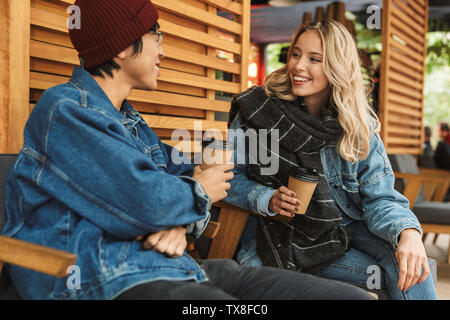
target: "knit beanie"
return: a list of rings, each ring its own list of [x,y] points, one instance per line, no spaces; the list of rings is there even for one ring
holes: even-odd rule
[[[150,0],[77,0],[74,4],[80,8],[80,16],[81,22],[80,29],[69,29],[70,38],[74,47],[78,52],[84,68],[89,69],[97,66],[109,60],[125,49],[136,41],[149,31],[151,27],[155,24],[159,17],[157,10]]]

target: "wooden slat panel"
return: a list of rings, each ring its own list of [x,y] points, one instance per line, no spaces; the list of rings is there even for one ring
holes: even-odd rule
[[[409,34],[405,33],[404,30],[409,30],[407,29],[402,29],[395,27],[397,26],[392,25],[392,35],[394,35],[394,34],[401,39],[406,42],[406,45],[417,52],[421,54],[423,54],[423,43],[417,41],[409,36]]]
[[[412,80],[411,78],[404,76],[400,73],[396,72],[394,67],[393,66],[390,70],[389,77],[390,78],[396,81],[404,84],[414,89],[416,89],[416,91],[421,92],[423,85],[419,80]]]
[[[196,31],[186,27],[177,25],[169,21],[162,19],[157,21],[159,21],[162,31],[175,35],[183,35],[183,38],[203,45],[212,47],[226,51],[239,54],[241,53],[241,44],[238,43],[220,39],[216,37],[209,36],[207,33],[203,32]]]
[[[415,130],[415,128],[403,126],[389,126],[387,129],[388,132],[399,136],[406,136],[410,137],[417,133],[413,131],[411,134],[410,130],[413,129]],[[415,136],[418,138],[420,138],[420,136]]]
[[[222,112],[228,112],[231,103],[217,100],[212,101],[207,99],[169,93],[156,91],[150,93],[142,90],[133,90],[131,94],[128,98],[131,101],[136,101],[169,105],[181,106],[181,107],[211,110]],[[35,72],[31,72],[30,76],[31,82],[30,87],[36,89],[45,90],[51,87],[67,82],[70,79],[67,77],[44,74]]]
[[[415,0],[406,0],[407,5],[413,9],[417,14],[423,17],[425,17],[426,13],[423,3],[422,6],[416,3]]]
[[[167,57],[180,60],[191,63],[202,65],[213,69],[225,71],[231,73],[238,74],[241,72],[239,63],[231,63],[225,60],[220,58],[207,56],[208,55],[199,54],[169,45],[163,44],[163,47],[166,58]]]
[[[235,53],[240,53],[241,49],[241,44],[219,39],[215,37],[208,36],[208,34],[191,29],[187,27],[177,25],[169,21],[162,19],[158,19],[162,31],[175,35],[183,35],[183,38],[189,40],[205,45],[217,48],[225,51],[229,51]],[[67,20],[65,16],[52,13],[36,8],[31,8],[31,24],[45,28],[55,30],[61,32],[68,33],[66,22]]]
[[[202,131],[209,130],[214,130],[219,131],[225,133],[227,130],[227,123],[222,121],[212,121],[195,119],[191,119],[176,117],[167,117],[151,115],[143,114],[141,115],[151,128],[179,129],[192,130],[196,130],[201,128]]]
[[[408,6],[401,0],[392,0],[395,5],[397,6],[410,17],[415,20],[418,24],[423,25],[425,24],[424,18],[413,10]]]
[[[205,77],[195,76],[197,75],[191,75],[177,71],[165,69],[160,69],[160,80],[172,83],[182,84],[197,87],[208,89],[236,94],[240,92],[240,84],[236,83],[219,80],[210,79]]]
[[[423,97],[420,91],[416,90],[413,89],[407,86],[400,82],[397,82],[395,78],[390,78],[391,82],[390,90],[395,91],[410,97],[414,99],[418,99],[418,100],[422,101]]]
[[[396,18],[400,19],[404,23],[405,23],[407,27],[411,27],[413,29],[418,33],[421,35],[425,35],[424,29],[423,25],[418,24],[417,22],[413,20],[404,13],[398,9],[393,6],[390,8],[392,9],[392,13]]]
[[[196,123],[201,123],[203,131],[216,128],[225,134],[228,123],[214,120],[214,112],[228,112],[231,103],[214,99],[217,91],[235,94],[247,88],[247,74],[250,36],[250,1],[214,0],[154,0],[155,5],[159,8],[161,29],[166,35],[163,46],[165,55],[160,68],[161,74],[158,83],[158,91],[149,92],[135,89],[127,98],[144,116],[161,136],[170,137],[174,130],[186,127],[192,134]],[[67,82],[73,71],[73,67],[79,65],[78,55],[74,49],[68,36],[67,23],[68,14],[66,10],[69,5],[74,4],[75,0],[27,0],[30,20],[28,21],[30,54],[24,56],[29,62],[27,77],[30,82],[27,91],[30,95],[26,108],[28,113],[44,91],[50,87]],[[217,70],[233,74],[233,82],[214,79]],[[216,49],[233,53],[233,62],[218,58]],[[232,41],[221,38],[216,29],[225,31],[231,35]],[[231,19],[224,18],[217,13],[221,10],[231,13]]]
[[[236,64],[225,61],[222,59],[214,57],[209,57],[205,55],[195,53],[171,46],[164,45],[163,47],[166,58],[171,58],[204,67],[210,67],[214,69],[221,70],[232,73],[240,73],[240,64]],[[61,46],[52,45],[52,44],[34,40],[31,40],[31,56],[75,65],[79,65],[78,55],[75,49]],[[167,66],[167,59],[162,59],[162,67],[173,67],[171,66]]]
[[[234,13],[238,15],[242,15],[244,10],[242,5],[239,3],[233,0],[199,0],[209,5],[211,5],[226,11]]]
[[[60,46],[64,46],[69,48],[73,48],[72,44],[68,35],[62,32],[59,32],[31,25],[31,40],[34,40],[42,42],[47,43],[55,44]]]
[[[391,154],[408,154],[415,155],[420,154],[421,150],[422,152],[422,147],[418,148],[412,148],[398,147],[394,147],[388,146],[389,150],[390,150]]]
[[[414,108],[421,108],[422,106],[422,101],[409,98],[393,92],[389,92],[388,100],[397,102],[403,105],[410,106]]]
[[[413,50],[402,44],[397,41],[392,40],[389,44],[394,48],[398,50],[404,54],[408,56],[412,59],[420,63],[423,61],[423,57],[419,54],[413,51]]]
[[[64,33],[68,33],[66,22],[68,20],[62,15],[57,14],[49,12],[36,8],[31,8],[31,24],[45,28],[58,31]]]
[[[403,75],[415,82],[423,83],[421,75],[423,74],[418,69],[423,68],[423,64],[413,60],[406,56],[401,53],[394,51],[396,50],[391,50],[389,57],[391,60],[390,68]]]
[[[192,97],[188,96],[157,91],[150,92],[141,90],[133,90],[131,94],[128,99],[132,101],[137,101],[160,104],[165,105],[173,105],[188,108],[201,109],[206,110],[210,110],[220,112],[228,112],[230,108],[230,103],[218,100],[211,100],[203,98]]]
[[[395,110],[395,112],[410,116],[420,118],[422,117],[422,113],[421,110],[417,109],[414,109],[410,107],[399,104],[394,101],[389,99],[390,100],[388,100],[390,104]]]
[[[153,3],[159,8],[165,9],[166,11],[171,12],[185,16],[189,17],[189,18],[206,24],[207,25],[216,27],[236,34],[242,34],[242,26],[237,23],[216,15],[209,14],[208,12],[198,9],[180,1],[176,0],[166,1],[168,0],[154,0]]]
[[[153,104],[138,101],[130,100],[128,97],[128,100],[134,108],[140,112],[161,115],[176,116],[180,116],[190,118],[196,118],[203,119],[205,116],[205,111],[203,110],[189,108],[185,108],[177,106],[172,106],[162,105],[151,103]]]
[[[396,137],[388,137],[387,143],[397,144],[401,144],[417,146],[421,146],[422,144],[420,137],[415,139],[410,138]]]
[[[396,19],[392,19],[392,26],[396,28],[397,30],[401,30],[412,38],[418,43],[420,44],[424,44],[424,37],[419,34],[418,34],[411,29],[412,28],[407,28],[401,21]]]
[[[393,112],[390,112],[387,116],[389,122],[391,122],[403,124],[406,122],[410,125],[415,127],[419,129],[422,123],[421,120],[416,120],[406,117],[403,115],[398,115]]]
[[[240,89],[240,84],[220,80],[216,80],[172,70],[160,68],[160,78],[158,80],[178,85],[182,85],[200,88],[205,88],[223,92],[238,93]],[[53,73],[70,76],[73,68],[68,65],[55,64],[49,61],[38,61],[32,60],[33,64],[33,70],[47,72],[51,71]]]

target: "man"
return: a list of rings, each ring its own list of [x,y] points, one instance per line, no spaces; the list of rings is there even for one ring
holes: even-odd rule
[[[437,124],[437,130],[438,136],[442,139],[438,143],[436,147],[434,158],[437,167],[441,169],[450,170],[450,135],[449,126],[446,122],[442,122]]]
[[[424,136],[423,153],[419,158],[418,164],[421,167],[435,168],[436,166],[434,162],[434,152],[430,141],[431,139],[432,131],[431,133],[431,128],[425,125],[424,130]]]
[[[158,12],[149,0],[77,0],[81,15],[81,29],[70,30],[71,41],[79,53],[82,68],[76,68],[69,82],[45,91],[26,124],[24,145],[11,172],[7,187],[7,223],[3,232],[9,236],[76,253],[80,279],[79,289],[69,289],[65,279],[58,279],[18,267],[8,266],[9,273],[22,298],[35,299],[298,299],[366,299],[370,297],[361,289],[279,269],[242,267],[231,260],[214,260],[196,261],[185,253],[186,233],[198,238],[209,220],[211,204],[226,197],[233,165],[222,165],[204,171],[189,164],[176,165],[171,160],[172,147],[163,144],[134,108],[125,100],[132,89],[156,90],[160,61],[165,56],[161,47],[162,35],[157,22]]]

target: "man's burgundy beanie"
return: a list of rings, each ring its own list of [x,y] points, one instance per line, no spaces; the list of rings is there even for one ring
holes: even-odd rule
[[[95,67],[109,60],[125,49],[136,41],[149,31],[159,18],[158,12],[150,0],[78,0],[74,3],[80,8],[81,20],[80,29],[70,29],[69,34],[73,45],[84,62],[84,68],[89,69]]]

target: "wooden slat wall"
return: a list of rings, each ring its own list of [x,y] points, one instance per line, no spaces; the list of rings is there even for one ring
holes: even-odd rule
[[[165,35],[163,45],[165,56],[161,64],[158,90],[153,92],[134,90],[128,98],[134,107],[139,110],[149,124],[165,142],[175,146],[178,142],[169,140],[174,129],[185,129],[191,132],[201,127],[203,131],[215,129],[223,135],[226,133],[226,121],[215,121],[215,112],[229,112],[230,101],[216,100],[216,91],[234,95],[246,89],[250,30],[250,0],[152,0],[160,14],[159,22]],[[5,0],[12,7],[20,7],[17,3],[27,4],[29,15],[27,39],[21,39],[23,45],[30,51],[27,57],[28,67],[22,71],[22,78],[27,78],[30,84],[26,86],[28,105],[20,111],[24,120],[19,123],[12,124],[15,130],[2,126],[2,140],[4,133],[10,135],[14,131],[13,144],[1,142],[1,152],[18,152],[23,142],[23,137],[16,132],[22,132],[24,123],[34,105],[44,90],[50,87],[67,81],[75,65],[79,65],[77,54],[70,42],[67,27],[67,7],[76,0]],[[216,70],[232,74],[232,81],[216,80]],[[231,54],[233,58],[230,62],[217,56],[218,50]],[[218,15],[218,11],[225,11],[230,19]],[[182,145],[189,147],[199,144],[188,141]],[[222,33],[227,34],[232,40],[221,38]]]
[[[425,60],[427,50],[426,43],[426,37],[428,22],[428,0],[383,0],[383,13],[382,32],[383,46],[381,64],[379,102],[380,100],[379,113],[382,128],[381,135],[386,147],[387,153],[392,154],[397,153],[418,155],[422,153],[423,133],[424,94]]]

